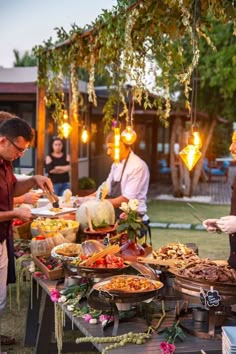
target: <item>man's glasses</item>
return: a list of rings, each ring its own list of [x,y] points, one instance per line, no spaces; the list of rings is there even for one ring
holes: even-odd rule
[[[7,137],[6,138],[20,153],[23,153],[28,150],[28,147],[24,149],[21,148],[16,145],[12,140]]]

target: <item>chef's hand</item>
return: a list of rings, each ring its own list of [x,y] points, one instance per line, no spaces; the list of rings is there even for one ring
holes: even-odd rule
[[[236,216],[232,215],[228,215],[230,216],[224,216],[217,220],[217,225],[222,231],[223,232],[227,234],[231,234],[236,232]]]
[[[45,191],[45,185],[47,185],[49,190],[52,192],[53,192],[53,185],[51,179],[45,176],[40,175],[36,175],[34,176],[33,177],[33,178],[35,182],[38,186],[38,187],[44,191]]]
[[[203,225],[207,230],[209,232],[217,232],[217,229],[218,231],[220,227],[219,227],[218,223],[219,219],[207,219],[203,221]]]

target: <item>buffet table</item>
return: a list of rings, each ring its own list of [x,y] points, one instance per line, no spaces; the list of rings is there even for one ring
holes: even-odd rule
[[[25,347],[35,347],[34,354],[52,354],[58,352],[56,343],[51,343],[52,332],[54,331],[54,304],[51,300],[49,295],[51,290],[57,287],[57,281],[47,280],[35,276],[33,283],[33,308],[29,302],[24,343]],[[185,333],[186,335],[184,342],[176,341],[176,353],[191,353],[191,354],[204,352],[218,354],[222,352],[222,345],[221,340],[209,339],[204,339],[198,338],[189,334]],[[163,335],[154,333],[151,339],[146,341],[146,343],[141,345],[131,344],[115,349],[108,351],[108,353],[115,354],[121,354],[125,350],[127,354],[140,353],[161,353],[160,348],[160,343],[164,340]],[[90,324],[80,317],[73,317],[73,328],[77,337],[82,336],[94,336],[98,337],[111,336],[112,332],[112,327],[108,327],[104,331],[101,324]],[[137,315],[137,317],[120,321],[118,331],[118,335],[130,332],[142,332],[146,331],[148,326],[146,320]],[[69,342],[64,342],[62,352],[64,353],[73,352],[94,351],[102,352],[108,344],[93,343],[95,344],[87,343],[78,344]],[[172,325],[176,320],[175,315],[175,309],[176,301],[169,300],[165,301],[166,307],[173,308],[172,315],[170,311],[162,323],[161,328],[168,327]],[[65,306],[61,305],[65,313],[67,321],[70,325],[70,329],[72,329],[72,315]],[[156,301],[160,304],[160,300]]]

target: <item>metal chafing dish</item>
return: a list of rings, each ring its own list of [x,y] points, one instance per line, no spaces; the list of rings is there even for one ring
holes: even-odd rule
[[[150,290],[136,291],[124,291],[117,289],[106,289],[106,286],[112,279],[120,277],[118,276],[114,276],[105,279],[95,284],[91,290],[88,297],[88,304],[92,307],[96,309],[103,310],[110,310],[114,318],[114,323],[112,335],[116,335],[118,331],[119,319],[119,311],[127,311],[136,305],[142,302],[149,302],[153,300],[158,294],[159,290],[163,287],[163,283],[153,279],[148,278],[148,280],[155,288]],[[141,278],[141,275],[122,275],[122,277],[128,277]]]
[[[175,272],[175,276],[173,286],[175,290],[180,293],[182,298],[188,300],[192,303],[201,304],[200,293],[201,289],[207,291],[212,289],[212,288],[216,289],[219,293],[221,297],[221,303],[224,305],[236,304],[236,282],[234,283],[212,282],[208,282],[204,280],[199,279],[187,278],[178,274],[179,273]]]
[[[172,270],[175,275],[173,286],[175,291],[181,299],[187,300],[188,303],[192,304],[201,305],[203,309],[207,311],[207,321],[195,322],[194,307],[192,310],[192,320],[183,316],[182,316],[179,324],[191,333],[201,338],[212,338],[221,339],[221,332],[219,327],[226,323],[228,321],[229,325],[235,324],[236,319],[235,314],[231,310],[230,305],[236,304],[236,283],[216,282],[210,282],[205,280],[189,278],[183,276]],[[210,304],[204,303],[205,299],[205,295],[214,293],[218,298],[218,302]]]

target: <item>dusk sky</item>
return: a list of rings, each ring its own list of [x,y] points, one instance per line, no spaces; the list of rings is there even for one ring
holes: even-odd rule
[[[22,55],[26,50],[30,51],[36,45],[42,44],[44,40],[48,40],[51,36],[54,40],[56,37],[55,27],[63,27],[67,32],[73,23],[83,28],[86,24],[91,24],[102,11],[102,9],[106,9],[110,10],[118,2],[115,0],[30,0],[0,0],[0,66],[9,67],[13,67],[14,58],[13,49],[18,49]]]

